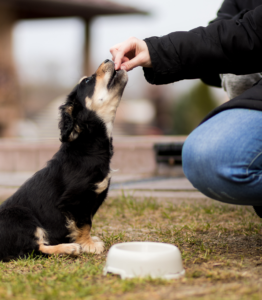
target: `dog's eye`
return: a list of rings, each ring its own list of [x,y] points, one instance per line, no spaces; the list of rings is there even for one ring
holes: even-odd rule
[[[85,83],[88,83],[90,80],[90,78],[87,78],[85,81]]]

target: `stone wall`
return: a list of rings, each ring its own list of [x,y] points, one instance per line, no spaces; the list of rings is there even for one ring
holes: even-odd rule
[[[113,142],[114,146],[114,154],[111,165],[113,169],[118,170],[118,174],[136,174],[155,175],[157,172],[157,166],[153,147],[155,143],[167,143],[180,141],[184,141],[186,137],[172,136],[146,136],[142,137],[116,137]],[[0,172],[34,172],[44,167],[47,161],[51,159],[55,152],[59,149],[60,143],[54,140],[33,141],[5,140],[0,140]]]

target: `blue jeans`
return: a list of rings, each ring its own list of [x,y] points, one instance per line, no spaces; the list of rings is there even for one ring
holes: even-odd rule
[[[233,204],[262,206],[262,112],[248,109],[230,109],[219,113],[195,129],[188,137],[184,145],[182,154],[183,168],[185,174],[194,187],[210,198],[224,202]]]

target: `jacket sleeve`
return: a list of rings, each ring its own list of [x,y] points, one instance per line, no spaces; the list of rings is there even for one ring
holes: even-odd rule
[[[244,12],[235,18],[228,20],[221,20],[213,23],[206,27],[200,27],[187,32],[175,32],[162,37],[152,37],[144,40],[148,46],[153,68],[144,68],[144,73],[148,82],[154,84],[166,84],[185,79],[205,78],[210,74],[232,73],[239,75],[260,72],[262,69],[262,4],[252,11]]]
[[[237,3],[236,0],[225,0],[222,4],[221,8],[218,10],[217,14],[217,18],[216,18],[209,23],[212,23],[216,21],[224,19],[230,19],[236,15],[243,9],[240,8],[240,4],[242,3]],[[239,0],[238,2],[240,2]]]

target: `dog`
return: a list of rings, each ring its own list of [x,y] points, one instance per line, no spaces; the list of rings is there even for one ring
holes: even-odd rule
[[[59,123],[61,145],[59,150],[47,164],[44,168],[37,172],[0,206],[0,260],[5,261],[13,259],[26,257],[32,253],[38,254],[43,253],[47,255],[52,254],[77,255],[81,253],[102,253],[104,249],[104,244],[99,238],[90,236],[93,217],[107,196],[111,175],[110,162],[113,154],[112,137],[113,124],[117,108],[128,80],[127,72],[123,70],[115,71],[114,64],[111,60],[105,60],[91,77],[83,77],[69,95],[65,103],[60,107],[61,119]]]

